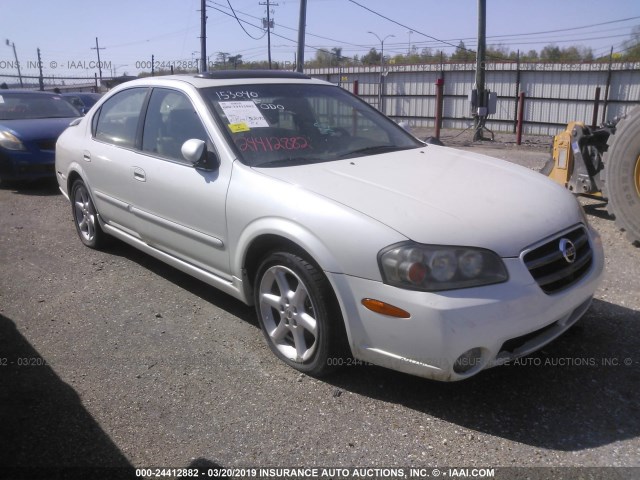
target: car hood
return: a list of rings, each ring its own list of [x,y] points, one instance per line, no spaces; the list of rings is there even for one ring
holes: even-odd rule
[[[311,165],[277,168],[258,168],[261,173],[298,186],[345,205],[383,223],[410,239],[421,243],[451,245],[476,246],[490,249],[504,257],[517,257],[524,248],[581,221],[581,214],[572,195],[537,172],[501,160],[450,148],[431,145],[419,149]]]
[[[32,119],[10,120],[0,120],[0,129],[8,130],[24,142],[28,142],[34,140],[57,138],[69,125],[76,117],[65,118],[50,118]]]

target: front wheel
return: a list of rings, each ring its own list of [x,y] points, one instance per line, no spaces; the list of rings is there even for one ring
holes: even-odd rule
[[[255,281],[255,303],[260,325],[270,348],[278,357],[290,366],[309,375],[322,376],[334,370],[345,350],[346,335],[341,314],[329,282],[320,270],[302,257],[288,252],[276,252],[267,256],[258,270]]]
[[[100,248],[104,245],[106,235],[100,226],[98,219],[96,210],[90,195],[86,186],[82,180],[76,180],[73,184],[71,194],[72,212],[76,229],[79,236],[84,245],[96,249]]]

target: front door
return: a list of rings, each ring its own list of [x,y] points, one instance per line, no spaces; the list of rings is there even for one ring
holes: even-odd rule
[[[225,212],[226,193],[231,174],[231,163],[223,158],[217,168],[207,171],[195,167],[181,156],[181,148],[185,140],[200,139],[206,142],[209,151],[214,152],[215,148],[202,122],[191,101],[182,91],[155,87],[151,94],[143,128],[142,147],[129,174],[136,184],[133,202],[133,211],[138,223],[137,229],[145,242],[156,248],[226,279],[230,281]]]

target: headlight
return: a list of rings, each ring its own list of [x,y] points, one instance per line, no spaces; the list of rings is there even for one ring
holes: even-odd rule
[[[23,144],[16,136],[9,132],[4,130],[0,130],[0,146],[1,146],[9,150],[27,150]]]
[[[509,278],[502,261],[497,254],[488,250],[472,247],[425,245],[408,242],[400,244],[393,245],[381,251],[379,255],[379,263],[384,282],[400,288],[427,291],[439,291],[473,287],[503,282]]]

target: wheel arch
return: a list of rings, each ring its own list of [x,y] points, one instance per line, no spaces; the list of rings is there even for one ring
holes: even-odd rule
[[[232,271],[242,276],[246,300],[253,300],[253,282],[259,266],[263,258],[269,253],[279,249],[300,255],[304,257],[322,271],[341,272],[338,260],[332,255],[326,245],[314,234],[300,225],[283,218],[263,218],[248,225],[236,243],[235,254],[232,258]]]
[[[77,180],[82,180],[85,184],[86,186],[86,182],[83,176],[76,170],[74,169],[69,171],[69,173],[67,177],[66,186],[66,191],[69,196],[71,195],[71,191],[74,184]]]

